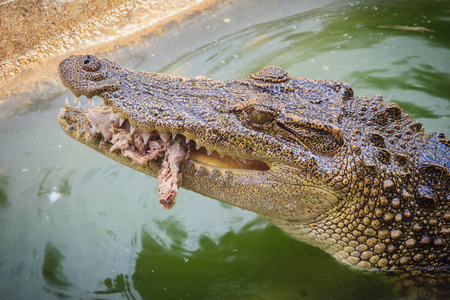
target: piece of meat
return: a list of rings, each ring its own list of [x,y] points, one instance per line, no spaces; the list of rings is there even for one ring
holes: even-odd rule
[[[179,137],[171,138],[171,133],[154,131],[150,133],[144,133],[137,129],[131,135],[129,122],[121,122],[119,115],[108,109],[103,107],[91,109],[86,115],[91,125],[91,134],[101,134],[105,141],[109,141],[112,145],[109,151],[112,152],[120,150],[123,156],[129,157],[139,164],[147,164],[148,161],[164,157],[163,162],[158,174],[158,189],[159,201],[163,208],[168,209],[173,207],[176,202],[176,196],[182,181],[182,175],[179,171],[179,164],[189,157],[189,149],[183,138]]]
[[[132,158],[134,161],[140,164],[146,164],[149,160],[154,160],[160,157],[164,157],[166,150],[164,143],[160,140],[158,141],[151,141],[150,143],[151,147],[143,154],[140,153],[134,149],[131,150],[129,149],[122,150],[122,155]]]
[[[121,131],[116,134],[113,135],[111,142],[114,145],[110,148],[110,152],[112,152],[118,149],[119,149],[123,152],[125,150],[129,149],[132,144],[132,140],[133,140],[132,136],[129,132],[125,131]]]
[[[138,152],[142,154],[143,156],[146,152],[146,145],[144,142],[144,140],[142,134],[134,133],[133,136],[134,144]]]
[[[113,128],[119,126],[119,115],[114,113],[109,109],[99,108],[101,109],[92,109],[87,112],[86,117],[91,124],[92,129],[90,133],[93,135],[99,133],[102,135],[105,140],[109,141],[113,136]]]
[[[163,208],[168,209],[172,208],[176,202],[175,198],[178,192],[178,189],[182,182],[182,175],[179,171],[179,164],[189,157],[188,145],[178,137],[169,141],[166,140],[167,147],[165,157],[158,175],[158,193],[160,198],[159,201]]]

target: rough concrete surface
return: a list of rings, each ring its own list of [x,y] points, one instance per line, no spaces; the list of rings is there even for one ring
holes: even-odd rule
[[[138,42],[146,35],[162,33],[169,25],[177,24],[211,7],[219,1],[212,0],[10,0],[0,1],[0,111],[4,103],[14,101],[13,95],[32,92],[45,82],[54,82],[58,62],[67,55],[89,52],[94,53],[100,53],[112,50],[116,47]]]

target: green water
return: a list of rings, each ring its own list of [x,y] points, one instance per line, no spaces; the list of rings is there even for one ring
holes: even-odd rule
[[[55,299],[59,298],[136,299],[395,299],[392,285],[380,277],[347,268],[320,250],[290,238],[274,226],[255,215],[184,190],[180,191],[177,204],[172,210],[163,210],[158,203],[156,180],[115,163],[66,136],[57,124],[57,115],[66,97],[73,98],[67,91],[55,96],[41,97],[30,106],[0,122],[0,299]],[[293,76],[339,80],[349,83],[358,95],[382,94],[387,102],[395,101],[409,114],[423,123],[427,133],[440,131],[450,135],[449,69],[450,57],[448,33],[450,8],[446,1],[297,1],[241,1],[226,3],[158,36],[152,36],[140,44],[103,55],[133,69],[164,72],[189,77],[200,75],[222,80],[244,77],[266,65],[277,64],[289,71]]]

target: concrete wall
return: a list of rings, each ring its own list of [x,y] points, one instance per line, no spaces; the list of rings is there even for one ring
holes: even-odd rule
[[[71,54],[84,53],[99,53],[109,51],[118,46],[139,42],[142,37],[151,34],[157,34],[167,28],[168,24],[174,25],[213,6],[218,1],[210,0],[60,0],[12,0],[0,1],[0,108],[8,101],[13,101],[14,97],[9,97],[18,93],[33,92],[41,81],[58,81],[56,74],[57,65],[62,58]]]

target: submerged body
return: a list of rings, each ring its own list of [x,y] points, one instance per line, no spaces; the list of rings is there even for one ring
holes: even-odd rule
[[[361,269],[393,273],[427,284],[444,286],[448,285],[450,218],[450,143],[441,132],[424,137],[421,123],[413,120],[394,103],[385,104],[380,96],[368,97],[355,97],[350,86],[342,82],[293,78],[280,67],[270,66],[244,79],[221,82],[202,77],[189,79],[162,74],[135,71],[124,68],[115,63],[88,55],[70,57],[60,64],[60,75],[63,82],[77,96],[84,95],[89,98],[97,95],[103,98],[105,106],[88,110],[66,106],[59,116],[60,125],[69,135],[122,164],[155,177],[161,174],[161,166],[173,156],[166,150],[164,162],[158,148],[151,145],[176,141],[177,149],[184,149],[169,169],[180,168],[170,176],[183,187],[226,203],[255,212],[274,223],[293,237],[320,247],[342,262]],[[105,127],[104,122],[92,122],[94,111],[104,112],[113,123]],[[120,140],[121,131],[130,138]],[[174,202],[168,202],[164,206],[171,207]]]

